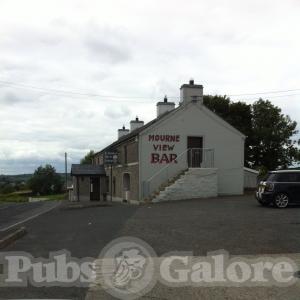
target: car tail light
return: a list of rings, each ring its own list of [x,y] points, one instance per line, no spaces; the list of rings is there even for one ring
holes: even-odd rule
[[[265,190],[270,192],[274,190],[274,184],[272,183],[266,183]]]

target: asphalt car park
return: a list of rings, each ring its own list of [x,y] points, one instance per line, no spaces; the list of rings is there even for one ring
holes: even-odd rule
[[[208,252],[223,249],[227,250],[231,255],[247,255],[278,254],[293,255],[300,252],[300,206],[295,206],[281,210],[270,207],[261,207],[252,193],[245,196],[223,197],[207,199],[198,199],[137,206],[122,204],[116,204],[106,207],[66,210],[56,208],[44,214],[25,223],[28,234],[4,250],[9,251],[25,251],[36,257],[48,257],[50,251],[57,251],[63,249],[70,251],[73,257],[97,257],[105,245],[115,238],[123,236],[131,236],[140,238],[149,244],[159,256],[171,251],[186,251],[191,252],[195,255],[204,255]],[[29,287],[25,288],[1,288],[1,297],[9,299],[16,298],[49,298],[84,299],[88,289],[74,288],[40,288]],[[221,292],[216,290],[211,299],[221,299],[216,296]],[[170,299],[166,294],[165,299]],[[239,299],[249,299],[240,297]]]

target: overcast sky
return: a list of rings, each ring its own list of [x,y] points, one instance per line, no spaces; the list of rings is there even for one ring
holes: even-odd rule
[[[125,0],[95,1],[35,0],[0,0],[0,174],[32,173],[39,164],[52,163],[59,171],[63,171],[64,151],[69,153],[69,163],[76,163],[90,149],[99,150],[117,138],[117,129],[137,116],[146,122],[155,117],[156,108],[155,104],[167,94],[169,98],[178,102],[179,86],[193,77],[196,83],[203,84],[205,93],[226,95],[282,90],[299,89],[291,92],[270,94],[268,98],[300,124],[300,29],[299,23],[300,9],[300,0],[184,0]],[[253,103],[257,96],[231,97]]]

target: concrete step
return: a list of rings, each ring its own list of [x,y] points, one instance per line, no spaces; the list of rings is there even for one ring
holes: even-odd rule
[[[213,197],[217,196],[217,186],[218,182],[217,173],[217,169],[198,169],[189,169],[179,176],[177,176],[170,180],[153,199],[152,202],[156,202],[176,200],[184,199]]]

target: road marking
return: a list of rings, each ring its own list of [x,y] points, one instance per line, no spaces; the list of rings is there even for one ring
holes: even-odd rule
[[[39,216],[52,210],[57,207],[58,207],[58,206],[61,202],[59,201],[55,206],[51,207],[48,209],[44,211],[40,212],[25,219],[11,225],[3,229],[2,227],[0,230],[0,232],[3,232],[12,228],[23,223],[35,218]]]

